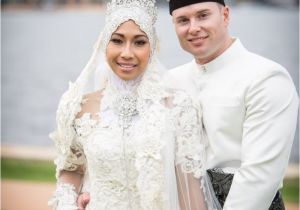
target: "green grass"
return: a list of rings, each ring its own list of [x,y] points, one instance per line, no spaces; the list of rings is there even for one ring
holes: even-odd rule
[[[38,181],[51,182],[55,182],[55,167],[52,161],[39,161],[23,160],[9,159],[1,158],[1,169],[2,179],[15,179],[19,180]],[[283,196],[284,201],[287,202],[299,203],[299,179],[296,178],[292,179],[288,179],[284,180],[284,186],[281,191]]]
[[[298,178],[294,178],[292,179],[285,179],[284,182],[283,189],[281,190],[283,198],[284,201],[287,202],[299,203],[299,180]]]
[[[38,181],[51,182],[55,182],[55,167],[53,163],[53,161],[47,161],[29,160],[25,160],[9,159],[1,158],[1,178],[4,179],[14,179],[23,180]]]

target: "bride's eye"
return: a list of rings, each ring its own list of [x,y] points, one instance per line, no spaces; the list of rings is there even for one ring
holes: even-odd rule
[[[119,45],[123,43],[121,39],[116,38],[112,38],[110,41],[115,44]]]
[[[145,40],[137,40],[136,42],[135,40],[135,45],[138,46],[143,46],[149,42]]]

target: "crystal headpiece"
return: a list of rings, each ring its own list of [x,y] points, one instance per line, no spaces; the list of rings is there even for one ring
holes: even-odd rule
[[[112,0],[111,2],[107,4],[106,17],[109,17],[113,12],[117,12],[119,9],[123,9],[127,8],[133,11],[134,11],[137,9],[141,9],[148,14],[151,19],[152,24],[154,25],[157,19],[157,9],[155,5],[155,0]]]
[[[154,25],[157,19],[157,8],[155,5],[155,0],[111,0],[111,2],[107,3],[106,16],[105,21],[105,25],[102,34],[102,39],[100,45],[103,51],[105,52],[108,43],[112,33],[123,23],[129,20],[133,20],[147,35],[150,42],[152,49],[152,53],[155,49],[156,45],[156,34],[155,30]]]

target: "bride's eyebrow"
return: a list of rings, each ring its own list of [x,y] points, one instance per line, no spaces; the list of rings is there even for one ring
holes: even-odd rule
[[[148,36],[142,33],[140,34],[138,34],[134,36],[134,38],[138,38],[142,37],[148,39]],[[125,35],[121,33],[116,32],[112,34],[112,36],[116,35],[114,36],[120,36],[122,38],[126,37],[125,36]]]
[[[124,35],[120,33],[115,32],[111,35],[113,36],[117,36],[124,37]]]
[[[148,36],[147,36],[143,34],[138,34],[140,35],[136,35],[135,38],[144,38],[148,39]]]

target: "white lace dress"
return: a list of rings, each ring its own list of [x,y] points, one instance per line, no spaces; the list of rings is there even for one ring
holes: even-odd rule
[[[175,165],[180,166],[180,170],[186,173],[192,173],[197,179],[203,175],[204,167],[204,145],[200,143],[201,137],[201,121],[197,111],[190,98],[182,92],[175,92],[161,91],[160,97],[154,97],[147,94],[140,95],[137,99],[137,114],[133,115],[129,126],[121,126],[119,115],[115,112],[117,91],[113,86],[108,85],[102,93],[99,112],[93,113],[86,113],[74,120],[73,125],[75,134],[71,144],[70,152],[60,156],[56,159],[57,171],[65,170],[73,171],[83,167],[89,175],[89,191],[91,198],[87,210],[180,210],[179,204]]]

